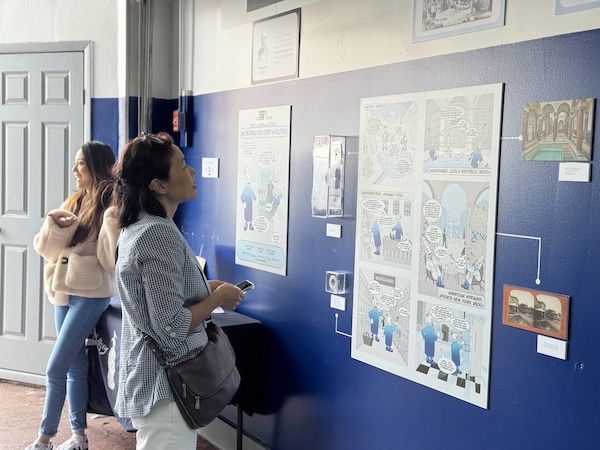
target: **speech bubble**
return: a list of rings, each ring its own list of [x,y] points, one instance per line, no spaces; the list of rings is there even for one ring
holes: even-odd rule
[[[467,126],[468,125],[466,120],[465,119],[461,119],[458,123],[458,125],[457,126],[460,131],[463,132],[466,130]]]
[[[258,156],[258,163],[261,167],[266,168],[271,168],[275,167],[278,162],[278,155],[273,149],[267,148],[261,151]]]
[[[407,252],[411,251],[413,247],[411,242],[409,241],[399,241],[397,244],[398,249],[401,251]]]
[[[385,207],[385,203],[381,200],[369,198],[365,199],[361,202],[361,207],[366,210],[369,211],[373,212],[378,211],[383,211]]]
[[[392,295],[398,300],[399,300],[403,299],[405,294],[403,289],[395,287],[393,288],[392,289]]]
[[[409,310],[406,308],[403,307],[398,310],[398,314],[403,317],[408,317],[409,315]]]
[[[271,239],[274,244],[279,244],[281,241],[281,234],[277,232],[273,232],[271,236]]]
[[[456,366],[454,362],[450,359],[445,357],[438,359],[437,364],[440,370],[448,374],[452,374],[457,371],[456,370]]]
[[[439,246],[435,248],[434,253],[438,259],[444,259],[448,257],[449,255],[449,251],[446,247],[440,246]]]
[[[476,128],[470,127],[472,128],[468,128],[465,132],[466,137],[470,139],[473,139],[479,135],[479,130]]]
[[[370,118],[367,123],[367,131],[371,133],[376,132],[382,129],[382,120],[380,117],[376,116]]]
[[[400,176],[404,176],[410,174],[413,170],[413,165],[412,161],[408,158],[404,157],[399,157],[401,158],[398,158],[394,165],[394,172],[398,174]]]
[[[257,146],[256,142],[251,140],[248,141],[244,140],[241,144],[241,150],[242,154],[244,157],[248,157],[253,156],[256,150]]]
[[[380,298],[380,301],[383,306],[388,307],[392,307],[396,305],[396,300],[393,295],[387,294],[382,294]]]
[[[448,308],[443,306],[437,305],[433,305],[435,306],[432,306],[429,312],[436,320],[441,321],[447,321],[452,319],[453,315],[452,311]]]
[[[379,294],[381,290],[381,286],[379,282],[374,280],[372,281],[370,281],[368,285],[368,288],[371,293],[375,295]]]
[[[389,228],[393,227],[396,223],[396,219],[393,216],[385,215],[384,216],[380,216],[378,222],[379,223],[381,227],[389,227]]]
[[[459,106],[448,106],[443,108],[439,112],[439,117],[446,120],[455,120],[459,119],[465,115],[465,109]]]
[[[265,233],[268,231],[269,223],[268,219],[265,216],[261,215],[256,217],[253,223],[254,225],[254,229],[259,232],[261,233]]]
[[[425,232],[425,236],[431,244],[432,243],[439,243],[442,238],[442,231],[440,227],[436,225],[431,225],[429,226],[428,226]]]
[[[466,319],[460,318],[452,318],[450,322],[452,327],[457,331],[461,332],[466,331],[470,329],[470,324]]]
[[[423,214],[425,218],[428,222],[434,222],[438,220],[441,216],[441,212],[442,212],[440,203],[434,199],[430,199],[424,203],[422,208],[423,210]]]

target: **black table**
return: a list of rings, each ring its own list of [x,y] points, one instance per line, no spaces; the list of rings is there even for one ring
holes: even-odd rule
[[[229,338],[236,355],[236,364],[241,376],[240,386],[231,403],[237,406],[237,448],[242,449],[243,425],[243,413],[250,415],[264,411],[266,394],[268,369],[268,333],[260,321],[234,311],[212,315],[213,321],[222,328]],[[118,385],[119,348],[121,332],[121,308],[119,302],[113,302],[103,314],[96,326],[94,335],[88,341],[88,359],[90,367],[88,378],[90,391],[88,406],[88,412],[106,415],[114,415],[126,431],[135,431],[129,419],[119,418],[113,411]]]

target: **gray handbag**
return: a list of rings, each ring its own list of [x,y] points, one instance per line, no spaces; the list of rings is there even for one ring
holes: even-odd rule
[[[210,320],[205,322],[205,327],[209,340],[204,350],[195,357],[175,365],[169,365],[165,360],[154,339],[145,333],[144,339],[167,374],[171,389],[183,418],[191,429],[196,429],[207,425],[214,420],[231,401],[238,390],[240,379],[240,375],[235,364],[235,354],[227,336],[221,328]]]

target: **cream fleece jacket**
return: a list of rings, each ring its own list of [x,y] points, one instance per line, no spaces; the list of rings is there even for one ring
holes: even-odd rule
[[[114,272],[115,268],[115,250],[120,231],[117,224],[116,211],[114,207],[108,208],[103,215],[103,221],[98,237],[90,236],[87,240],[72,247],[68,246],[78,227],[78,221],[69,226],[62,228],[55,223],[50,214],[57,212],[72,214],[64,209],[62,204],[61,208],[50,211],[45,220],[40,231],[34,238],[34,248],[47,262],[44,271],[44,279],[45,289],[50,301],[56,305],[68,305],[68,295],[75,295],[91,298],[100,298],[116,296],[117,292]]]

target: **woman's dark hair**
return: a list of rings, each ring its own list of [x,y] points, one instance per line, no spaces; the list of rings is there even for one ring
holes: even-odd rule
[[[144,133],[139,137],[134,138],[125,146],[115,167],[115,173],[116,183],[114,200],[117,207],[120,227],[126,227],[138,220],[140,212],[146,212],[150,214],[162,217],[167,217],[166,210],[150,189],[150,184],[153,179],[166,180],[169,176],[171,165],[173,138],[164,131],[154,135]]]
[[[73,246],[84,241],[90,236],[98,234],[101,227],[105,209],[110,205],[112,194],[112,171],[115,161],[115,157],[111,147],[101,141],[89,141],[81,146],[85,164],[92,178],[92,186],[90,190],[80,188],[65,201],[64,208],[77,215],[79,225],[69,245]]]

